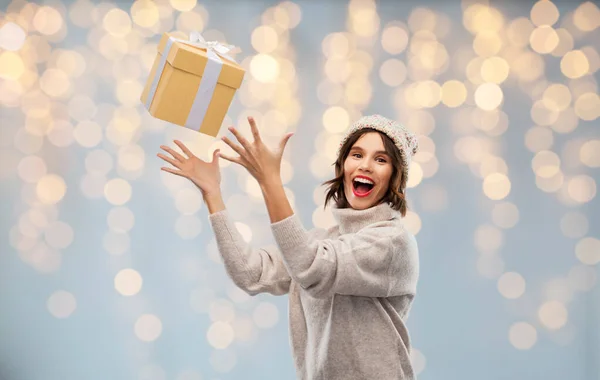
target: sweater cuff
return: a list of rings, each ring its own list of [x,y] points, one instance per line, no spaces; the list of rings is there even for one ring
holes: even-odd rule
[[[295,213],[289,217],[280,221],[271,224],[271,228],[276,241],[280,248],[284,254],[292,248],[296,248],[306,244],[306,232],[299,218]]]
[[[229,217],[228,219],[228,214],[226,209],[208,215],[209,221],[214,231],[222,231],[229,230],[228,225]]]

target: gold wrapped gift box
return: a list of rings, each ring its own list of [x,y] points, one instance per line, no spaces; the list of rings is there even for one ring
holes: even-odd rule
[[[231,103],[236,91],[241,85],[245,72],[241,66],[223,54],[216,54],[214,49],[200,47],[201,44],[178,39],[168,33],[164,33],[158,45],[158,53],[140,99],[148,110],[150,114],[159,119],[195,130],[213,137],[217,135]]]

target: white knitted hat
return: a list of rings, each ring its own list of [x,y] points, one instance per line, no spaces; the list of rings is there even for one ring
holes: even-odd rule
[[[341,148],[351,135],[357,131],[364,128],[371,128],[384,133],[391,138],[395,145],[398,149],[402,158],[404,165],[404,175],[407,180],[412,156],[418,152],[418,142],[415,134],[398,122],[388,119],[380,115],[376,115],[364,116],[351,125],[342,140],[338,148],[337,155],[339,156]]]

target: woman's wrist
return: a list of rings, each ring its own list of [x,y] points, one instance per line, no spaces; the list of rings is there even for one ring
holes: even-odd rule
[[[217,191],[209,193],[203,193],[203,199],[206,204],[209,211],[209,214],[213,214],[217,212],[221,211],[225,209],[225,205],[220,191]]]

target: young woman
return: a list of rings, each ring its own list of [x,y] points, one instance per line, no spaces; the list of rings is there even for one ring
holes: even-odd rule
[[[338,224],[328,229],[305,229],[287,200],[280,177],[280,162],[285,147],[292,134],[285,135],[275,151],[268,149],[262,141],[254,120],[249,118],[254,141],[248,141],[233,128],[229,128],[240,144],[236,144],[226,137],[222,139],[240,156],[231,157],[215,152],[211,163],[196,158],[180,141],[175,141],[185,156],[166,146],[160,147],[172,156],[157,155],[177,168],[161,168],[168,172],[188,178],[200,188],[209,211],[209,219],[228,274],[236,285],[251,295],[265,292],[277,295],[289,294],[289,319],[290,337],[298,378],[315,380],[392,379],[415,379],[410,359],[411,344],[405,322],[415,296],[419,272],[418,248],[415,239],[401,223],[407,207],[405,193],[410,161],[418,146],[415,136],[400,124],[378,115],[362,117],[352,125],[341,142],[335,166],[335,178],[325,183],[329,186],[324,205],[333,200],[335,204],[332,210]],[[221,195],[218,157],[244,166],[261,186],[278,249],[252,248],[245,243],[228,214]]]

